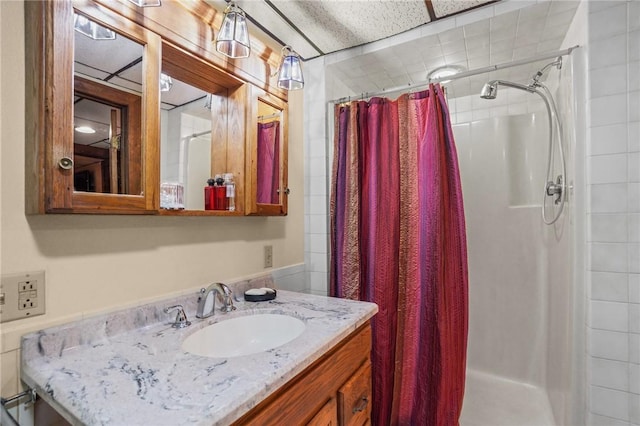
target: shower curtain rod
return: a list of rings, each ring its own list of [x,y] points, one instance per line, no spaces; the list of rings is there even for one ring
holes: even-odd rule
[[[191,138],[196,138],[204,135],[209,134],[213,131],[209,130],[208,131],[204,131],[197,133],[190,134],[183,137],[184,139]]]
[[[277,112],[269,115],[258,116],[258,121],[265,120],[278,117],[281,115],[281,112]]]
[[[551,52],[546,52],[536,56],[524,59],[489,66],[475,69],[449,76],[433,79],[426,82],[414,85],[408,84],[387,89],[376,92],[363,92],[360,97],[345,97],[329,101],[328,103],[337,104],[347,102],[352,100],[369,98],[405,90],[410,89],[414,89],[428,87],[430,83],[438,83],[442,81],[458,79],[472,76],[502,69],[509,68],[543,60],[571,54],[572,51],[581,46],[577,45],[563,50]]]

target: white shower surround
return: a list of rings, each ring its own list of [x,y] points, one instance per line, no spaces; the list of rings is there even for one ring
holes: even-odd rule
[[[507,331],[488,331],[509,340],[504,344],[517,352],[506,355],[507,365],[500,363],[500,356],[493,360],[473,352],[476,336],[470,336],[469,365],[499,376],[499,380],[510,378],[521,384],[539,389],[540,401],[549,401],[549,413],[557,424],[584,424],[587,415],[585,391],[584,344],[585,335],[584,320],[584,219],[585,209],[583,176],[585,165],[584,149],[586,124],[584,118],[578,117],[576,125],[567,129],[579,137],[577,147],[570,148],[570,157],[578,159],[575,165],[569,164],[569,175],[573,177],[574,195],[580,198],[572,202],[566,214],[566,231],[560,243],[549,243],[555,240],[553,228],[542,228],[539,209],[525,208],[516,213],[528,217],[511,229],[515,232],[543,233],[538,239],[539,249],[529,248],[537,275],[549,278],[530,295],[539,302],[532,317],[527,317],[525,309],[531,301],[526,292],[519,294],[520,300],[511,301],[512,313],[519,309],[520,323],[529,329],[528,334],[514,338],[517,334],[517,320],[508,316],[500,317]],[[305,257],[308,290],[313,293],[326,294],[328,286],[328,186],[330,179],[331,140],[332,124],[325,121],[328,112],[326,100],[354,94],[325,72],[326,66],[349,57],[349,50],[312,61],[306,64],[305,73],[311,76],[305,90]],[[478,98],[450,100],[453,121],[459,123],[496,117],[526,113],[540,109],[542,105],[530,95],[523,93],[513,95],[488,105]],[[584,115],[586,99],[583,90],[586,74],[572,80],[569,66],[563,69],[563,80],[570,85],[556,88],[555,95],[560,108],[566,113],[568,107]],[[576,17],[578,30],[573,29],[571,44],[585,44],[585,7]],[[513,1],[491,7],[493,16],[516,7]],[[578,74],[585,74],[586,59],[583,51],[573,55],[577,57]],[[580,93],[574,98],[569,93],[572,81],[578,85]],[[539,347],[529,351],[525,343],[536,342]],[[487,18],[487,8],[483,8],[482,14],[478,14],[478,19]],[[474,302],[472,300],[470,321],[474,321]],[[470,325],[471,332],[483,323]],[[469,22],[473,13],[465,15],[465,22]],[[531,321],[538,324],[538,328],[529,326]],[[498,220],[496,234],[502,230]],[[386,40],[387,45],[394,45],[393,40]],[[490,313],[484,312],[479,315],[487,317]],[[543,256],[548,263],[540,261]]]

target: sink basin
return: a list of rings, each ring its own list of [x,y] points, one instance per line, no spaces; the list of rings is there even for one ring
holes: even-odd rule
[[[284,345],[300,335],[306,327],[304,322],[291,316],[275,314],[260,314],[239,317],[221,321],[210,325],[198,331],[186,338],[182,345],[184,351],[197,355],[211,357],[232,357],[248,355],[263,352]]]

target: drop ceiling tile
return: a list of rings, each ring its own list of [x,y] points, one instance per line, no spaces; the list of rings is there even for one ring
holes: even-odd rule
[[[456,63],[463,62],[464,62],[466,67],[466,65],[467,57],[466,52],[460,52],[449,55],[444,56],[446,64],[448,65],[452,65]]]
[[[526,21],[519,21],[518,24],[516,34],[517,37],[527,37],[534,38],[544,30],[545,25],[545,21],[542,19],[538,20]]]
[[[463,27],[458,27],[451,29],[438,34],[438,38],[440,43],[444,43],[451,42],[464,39],[464,32]]]
[[[580,4],[580,0],[565,0],[561,1],[555,1],[551,2],[549,13],[550,16],[561,13],[565,11],[573,9],[575,14],[575,11]]]
[[[516,31],[517,27],[515,25],[510,27],[505,27],[498,30],[492,30],[490,33],[490,37],[492,42],[501,40],[510,39],[512,40],[516,35]]]
[[[544,41],[562,37],[563,39],[566,32],[567,25],[557,25],[553,27],[546,27],[540,39],[540,40]]]
[[[514,47],[515,41],[512,37],[511,39],[505,39],[497,41],[492,41],[490,50],[492,54],[495,53],[509,51],[513,51]]]
[[[490,29],[492,32],[515,26],[519,15],[519,11],[515,11],[496,16],[490,19]]]
[[[464,10],[471,8],[476,7],[489,2],[491,0],[458,0],[454,1],[448,0],[432,0],[432,3],[436,17],[440,18],[446,16],[457,13]]]
[[[524,8],[519,10],[519,22],[522,22],[532,20],[538,20],[546,17],[549,11],[550,6],[550,2],[542,2],[530,7]]]
[[[443,53],[446,57],[446,55],[460,52],[464,52],[466,49],[466,47],[464,39],[462,39],[452,42],[442,43],[441,47]]]
[[[474,53],[479,50],[488,50],[490,45],[489,37],[478,37],[476,38],[471,38],[466,40],[466,49],[470,56],[473,56]]]
[[[464,25],[463,30],[464,30],[465,38],[469,39],[471,37],[484,36],[488,36],[490,29],[490,20],[485,20],[477,22],[470,24]]]
[[[372,1],[366,2],[366,7],[362,7],[362,2],[324,1],[301,1],[271,0],[273,4],[325,53],[334,51],[382,39],[419,26],[430,21],[424,1],[419,0],[401,2],[402,7],[398,7],[397,2],[388,2]]]
[[[562,12],[555,12],[551,11],[546,22],[546,27],[551,27],[559,25],[563,25],[568,27],[572,20],[575,15],[577,8],[573,7],[573,8],[566,10]],[[567,1],[571,6],[572,3],[575,4],[575,2]]]
[[[515,60],[524,59],[536,55],[537,51],[537,44],[531,44],[524,46],[515,48],[513,54],[513,59]]]
[[[565,37],[557,37],[559,38],[544,41],[538,44],[537,50],[540,54],[541,53],[557,50],[561,45],[564,38]]]
[[[489,55],[486,55],[486,56],[471,58],[468,59],[469,69],[476,69],[486,67],[490,65],[491,65],[489,57]]]

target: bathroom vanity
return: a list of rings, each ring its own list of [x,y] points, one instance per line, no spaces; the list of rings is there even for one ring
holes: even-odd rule
[[[370,318],[378,311],[375,304],[282,291],[278,291],[277,299],[267,302],[236,302],[237,310],[229,313],[216,312],[214,316],[202,320],[195,317],[197,295],[193,294],[47,329],[22,337],[22,380],[37,391],[38,395],[72,424],[155,424],[253,424],[257,425],[278,424],[364,424],[369,419],[371,392],[370,354],[371,340]],[[248,355],[227,357],[206,357],[186,352],[182,347],[183,340],[207,326],[230,319],[261,314],[274,314],[294,317],[304,322],[305,328],[298,337],[276,348]],[[171,327],[175,314],[165,314],[163,308],[176,304],[182,304],[193,325],[180,329]]]

